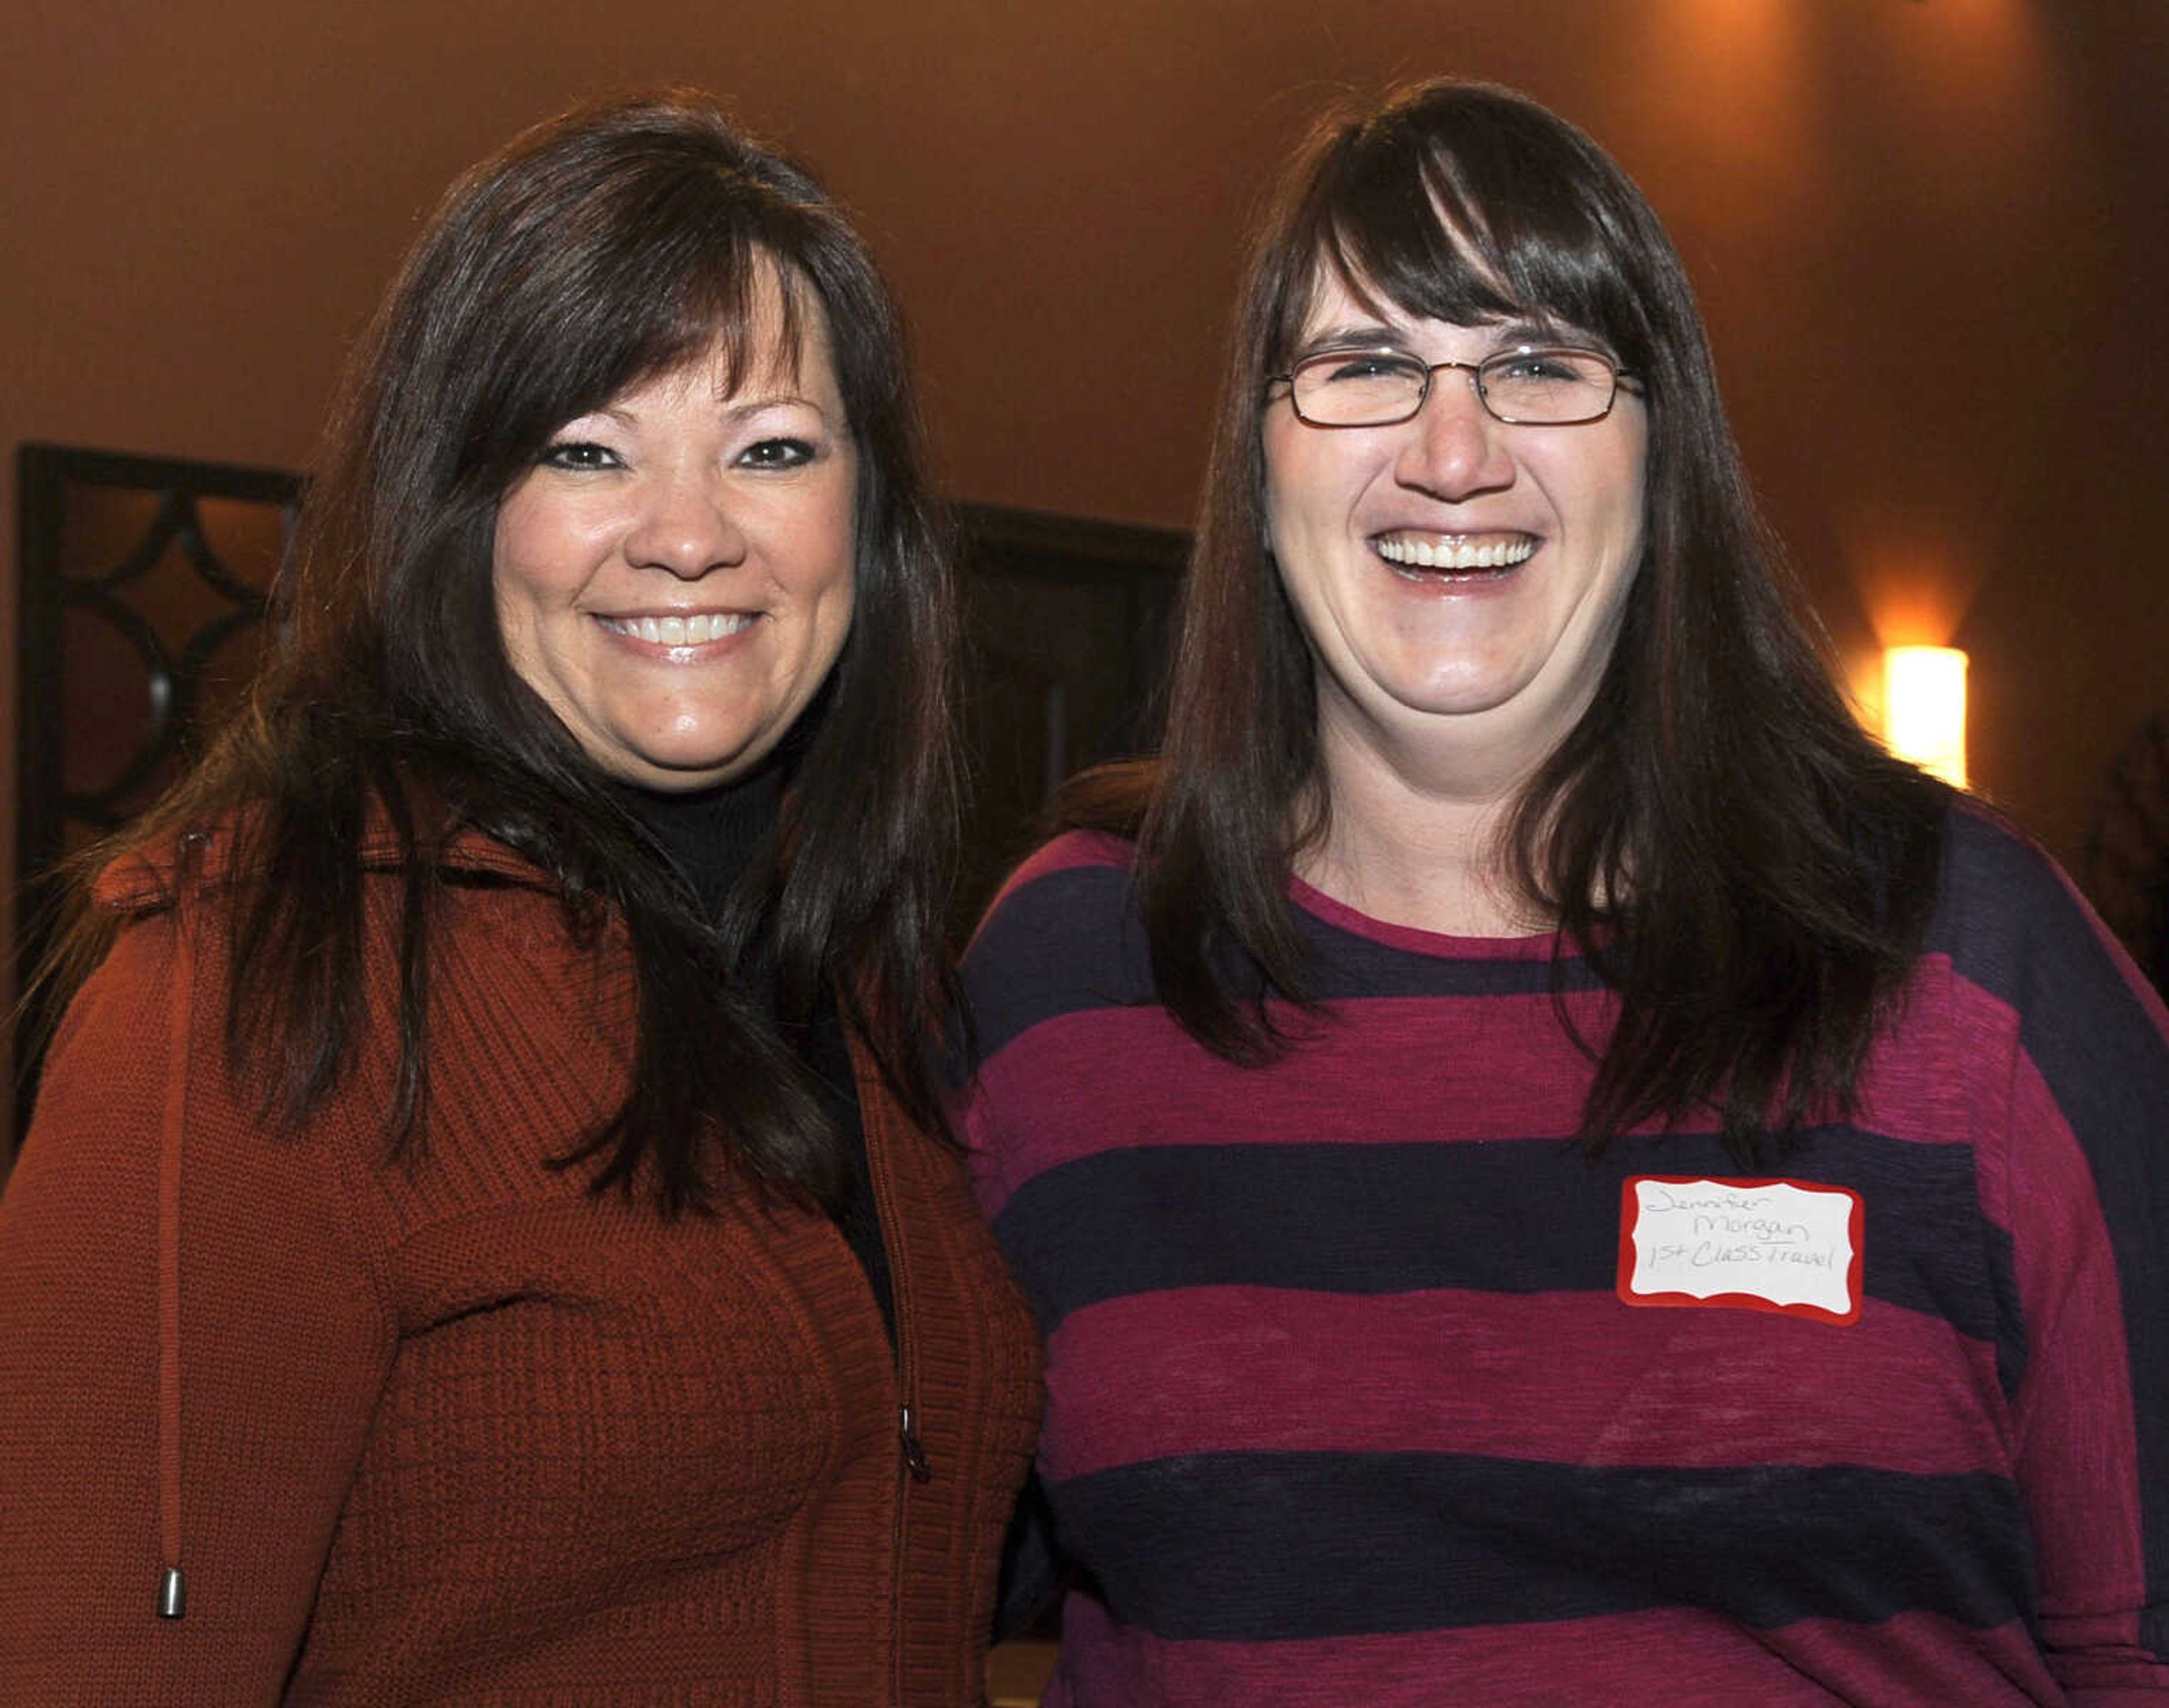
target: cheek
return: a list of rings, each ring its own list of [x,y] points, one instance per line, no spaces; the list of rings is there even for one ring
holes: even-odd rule
[[[856,519],[854,483],[847,478],[792,530],[795,537],[788,556],[800,566],[798,595],[814,609],[817,642],[833,648],[840,646],[843,631],[848,627],[855,602]]]
[[[1356,529],[1367,496],[1389,475],[1390,465],[1376,434],[1307,428],[1283,412],[1270,418],[1261,435],[1261,518],[1267,549],[1284,556],[1319,556],[1322,563],[1340,551]]]
[[[833,614],[825,625],[827,631],[822,646],[823,655],[819,673],[823,679],[834,670],[849,638],[855,613],[855,593],[849,581],[830,600]]]
[[[509,597],[543,607],[570,596],[584,586],[623,523],[608,507],[592,502],[583,503],[545,485],[540,470],[512,491],[499,506],[493,545],[493,567],[502,603]]]
[[[1263,548],[1271,557],[1284,588],[1300,603],[1302,593],[1313,577],[1322,510],[1319,497],[1319,472],[1298,449],[1275,445],[1268,434],[1259,513]]]
[[[500,581],[536,556],[544,539],[558,527],[556,514],[562,507],[553,504],[541,479],[542,471],[531,471],[506,493],[498,507],[493,531],[493,561]]]
[[[492,595],[499,630],[509,657],[525,674],[537,601],[524,514],[510,498],[499,509],[492,547]]]
[[[1639,477],[1639,471],[1628,472],[1610,502],[1607,530],[1614,541],[1614,549],[1631,564],[1639,559],[1645,529],[1645,503]]]
[[[1584,450],[1568,443],[1556,446],[1559,450],[1582,453],[1531,463],[1570,533],[1583,538],[1585,551],[1597,555],[1604,570],[1625,574],[1639,559],[1644,524],[1645,460],[1640,432],[1621,434],[1615,442]],[[1555,431],[1571,434],[1581,429],[1564,428]]]
[[[1645,422],[1639,422],[1622,447],[1614,478],[1620,515],[1619,527],[1632,540],[1632,555],[1639,557],[1647,524],[1647,498],[1649,479],[1648,428]]]
[[[1287,434],[1277,423],[1268,422],[1261,439],[1261,512],[1269,548],[1275,535],[1292,532],[1290,511],[1298,505],[1306,482],[1300,444],[1290,444]]]
[[[593,520],[555,495],[537,492],[532,476],[500,504],[493,537],[490,595],[498,636],[508,664],[528,686],[555,703],[553,684],[573,655],[563,620],[589,579],[589,567],[597,561]]]

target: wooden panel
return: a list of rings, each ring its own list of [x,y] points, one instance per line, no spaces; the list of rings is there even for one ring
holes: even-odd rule
[[[2148,718],[2126,743],[2107,774],[2085,845],[2084,885],[2090,898],[2159,989],[2169,995],[2169,710]]]
[[[1188,538],[1182,532],[967,505],[959,510],[967,639],[965,730],[976,791],[960,893],[960,927],[967,930],[1005,874],[1041,837],[1042,814],[1055,785],[1086,765],[1144,751],[1155,742],[1164,657]]]

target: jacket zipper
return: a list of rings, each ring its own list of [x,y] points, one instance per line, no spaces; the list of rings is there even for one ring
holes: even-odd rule
[[[869,1173],[877,1221],[888,1258],[897,1331],[896,1362],[899,1460],[892,1538],[892,1577],[889,1589],[891,1622],[891,1702],[902,1704],[905,1674],[902,1587],[909,1532],[908,1511],[912,1484],[930,1482],[933,1472],[919,1434],[920,1416],[916,1402],[909,1263],[892,1231],[899,1229],[890,1174],[891,1122],[886,1119],[866,1120],[866,1110],[879,1106],[868,1097],[869,1078],[862,1075],[859,1083],[861,1118],[867,1141]],[[871,1088],[877,1097],[881,1091],[877,1077]]]

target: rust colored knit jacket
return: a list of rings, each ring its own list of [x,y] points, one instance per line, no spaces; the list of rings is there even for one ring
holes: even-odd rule
[[[621,944],[576,948],[553,895],[507,850],[474,841],[445,905],[430,1016],[433,1099],[420,1162],[387,1163],[381,1122],[392,1052],[370,1035],[359,1071],[302,1135],[269,1136],[221,1067],[226,971],[214,846],[197,901],[175,907],[169,875],[136,863],[107,874],[99,901],[134,917],[65,1021],[32,1130],[0,1210],[0,1700],[11,1704],[510,1703],[834,1705],[977,1703],[998,1547],[1037,1423],[1039,1370],[1027,1313],[978,1221],[952,1152],[908,1124],[863,1062],[857,1088],[900,1318],[895,1356],[861,1268],[827,1218],[739,1195],[674,1223],[550,1164],[623,1089],[631,971]],[[185,1616],[156,1616],[163,1567],[185,1568]],[[907,1469],[898,1423],[912,1409],[930,1475]]]

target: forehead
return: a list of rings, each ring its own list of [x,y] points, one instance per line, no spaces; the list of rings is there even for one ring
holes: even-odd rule
[[[1427,322],[1463,327],[1518,324],[1596,334],[1562,339],[1612,351],[1634,317],[1632,300],[1639,294],[1620,272],[1615,247],[1576,205],[1564,207],[1520,175],[1479,173],[1472,184],[1466,160],[1429,157],[1413,162],[1396,156],[1380,171],[1323,182],[1289,226],[1279,301],[1264,355],[1280,361],[1323,324],[1340,319],[1410,327]]]
[[[1466,320],[1445,318],[1409,308],[1376,290],[1352,288],[1331,265],[1321,263],[1311,283],[1308,307],[1294,336],[1292,354],[1337,343],[1385,339],[1399,344],[1464,338],[1489,345],[1554,338],[1587,343],[1597,342],[1555,314],[1506,306]]]
[[[626,393],[653,388],[700,386],[722,398],[759,394],[802,394],[819,402],[834,397],[839,391],[829,325],[818,294],[807,282],[764,256],[747,279],[740,311],[721,316],[705,341],[679,361],[633,382]]]

